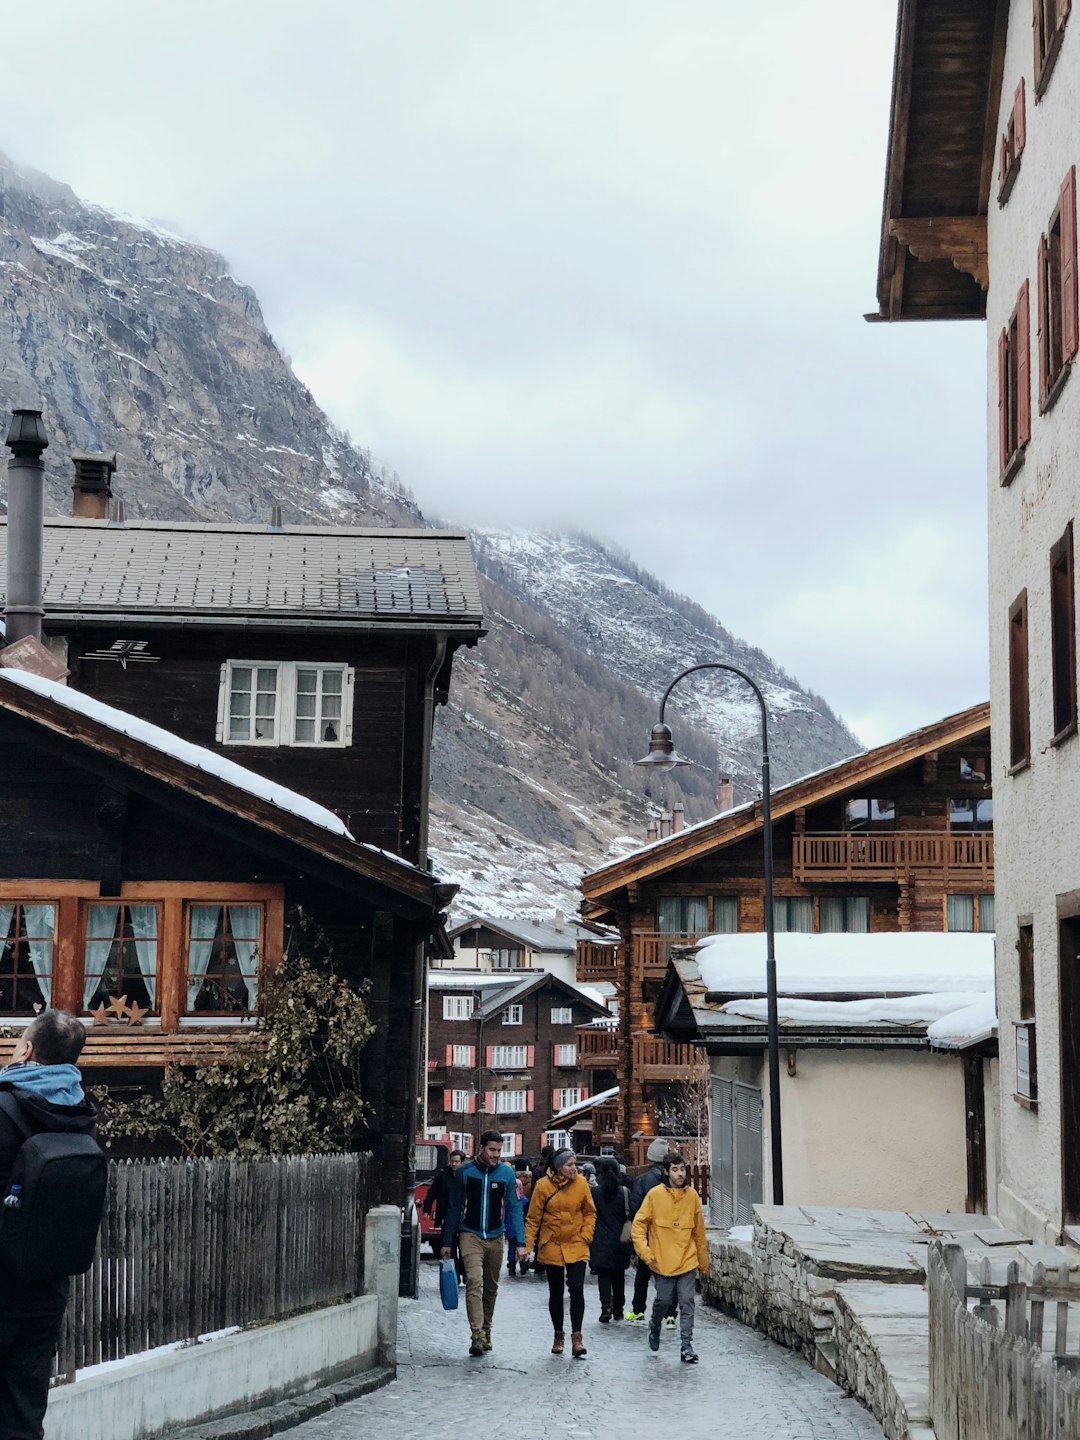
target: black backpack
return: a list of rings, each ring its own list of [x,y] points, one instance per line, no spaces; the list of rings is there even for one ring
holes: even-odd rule
[[[0,1109],[24,1138],[14,1160],[9,1189],[20,1186],[18,1207],[0,1202],[0,1266],[29,1283],[52,1280],[85,1272],[92,1264],[105,1201],[108,1160],[92,1135],[35,1129],[11,1091],[0,1091]]]

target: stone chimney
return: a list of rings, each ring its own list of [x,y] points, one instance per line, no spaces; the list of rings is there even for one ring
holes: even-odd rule
[[[684,820],[685,814],[682,802],[677,802],[673,807],[671,821],[671,833],[674,834],[681,832],[684,827]]]
[[[718,813],[722,814],[732,809],[734,805],[733,781],[731,775],[719,775],[718,780]]]
[[[557,933],[562,933],[565,926],[565,917],[564,912],[560,909],[556,909],[554,919],[554,928]]]
[[[671,832],[671,820],[669,815],[662,814],[659,821],[659,839],[667,838]]]
[[[42,633],[43,595],[44,450],[48,445],[39,409],[15,409],[5,443],[12,453],[8,463],[7,580],[7,593],[5,609],[6,641],[9,646],[29,636],[40,642]]]
[[[646,827],[646,841],[649,842],[655,841],[658,837],[657,826],[656,821],[650,820]]]
[[[71,456],[76,474],[72,487],[73,493],[72,516],[78,518],[107,519],[109,515],[109,504],[112,498],[112,477],[117,467],[116,453],[75,452]]]

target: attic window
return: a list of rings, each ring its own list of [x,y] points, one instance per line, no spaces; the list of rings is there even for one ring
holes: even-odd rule
[[[343,747],[351,744],[353,672],[349,666],[326,666],[287,662],[268,665],[252,661],[228,661],[223,665],[219,697],[217,739],[225,745],[317,747]]]

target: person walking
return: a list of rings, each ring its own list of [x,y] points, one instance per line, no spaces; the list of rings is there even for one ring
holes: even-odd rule
[[[622,1320],[625,1301],[625,1272],[633,1252],[631,1243],[623,1238],[630,1221],[629,1192],[621,1178],[617,1162],[611,1158],[598,1161],[598,1182],[592,1193],[596,1211],[596,1225],[590,1249],[590,1268],[597,1276],[601,1307],[599,1322],[603,1324]]]
[[[662,1320],[672,1303],[677,1303],[680,1321],[681,1360],[685,1363],[697,1363],[698,1356],[693,1346],[696,1284],[699,1274],[708,1272],[708,1254],[702,1205],[696,1190],[689,1185],[689,1166],[682,1155],[672,1151],[664,1161],[664,1183],[649,1189],[633,1222],[632,1241],[639,1256],[648,1265],[655,1278],[655,1295],[648,1333],[649,1348],[654,1352],[659,1351]]]
[[[578,1173],[574,1152],[561,1148],[552,1155],[546,1175],[534,1185],[526,1222],[526,1243],[529,1250],[535,1245],[540,1263],[545,1267],[549,1290],[549,1310],[554,1332],[552,1354],[561,1355],[564,1351],[564,1291],[569,1290],[572,1356],[576,1359],[584,1358],[587,1353],[583,1338],[585,1272],[596,1220],[596,1211],[589,1185]]]
[[[649,1145],[645,1157],[650,1163],[648,1169],[634,1179],[630,1188],[630,1219],[635,1218],[648,1192],[664,1180],[663,1162],[668,1153],[669,1147],[666,1141],[657,1138]],[[648,1288],[651,1272],[648,1265],[638,1258],[632,1301],[626,1315],[627,1321],[639,1323],[644,1321]]]
[[[443,1236],[442,1258],[450,1258],[456,1240],[465,1269],[466,1285],[466,1309],[471,1331],[470,1356],[475,1358],[492,1349],[492,1325],[503,1258],[504,1236],[509,1235],[520,1245],[524,1243],[522,1215],[514,1170],[501,1159],[503,1138],[500,1132],[482,1132],[477,1156],[461,1165],[453,1178]]]
[[[455,1149],[449,1152],[447,1165],[437,1172],[429,1186],[422,1205],[423,1213],[433,1213],[434,1224],[440,1232],[439,1247],[442,1248],[442,1235],[449,1203],[451,1183],[455,1174],[466,1159],[463,1150]],[[454,1258],[459,1284],[464,1284],[465,1271],[459,1253],[455,1250]]]

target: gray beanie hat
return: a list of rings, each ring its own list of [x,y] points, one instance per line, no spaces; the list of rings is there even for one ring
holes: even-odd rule
[[[666,1141],[659,1138],[650,1143],[646,1153],[646,1158],[651,1162],[656,1163],[661,1162],[666,1158],[669,1147]]]
[[[575,1153],[572,1149],[566,1148],[559,1148],[553,1155],[549,1163],[553,1172],[557,1173],[567,1162],[575,1157]]]

